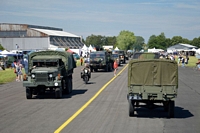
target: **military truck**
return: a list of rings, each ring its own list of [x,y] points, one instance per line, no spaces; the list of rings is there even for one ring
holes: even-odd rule
[[[64,93],[68,94],[72,92],[72,77],[73,71],[76,66],[76,64],[72,54],[64,51],[41,51],[37,52],[33,52],[28,54],[28,72],[24,77],[23,85],[26,89],[26,97],[27,99],[31,99],[33,95],[45,94],[45,92],[50,91],[54,91],[55,93],[55,98],[62,98],[62,94]]]
[[[115,53],[119,54],[119,60],[121,64],[126,63],[126,58],[125,51],[121,50],[115,50],[114,49],[113,54]]]
[[[166,112],[167,110],[169,118],[170,117],[174,117],[174,113],[175,99],[177,97],[178,85],[178,66],[176,61],[174,61],[163,59],[155,59],[158,54],[154,53],[138,53],[134,56],[137,57],[136,55],[141,55],[136,58],[137,59],[133,59],[129,62],[128,69],[128,92],[127,97],[129,105],[129,116],[134,116],[135,109],[138,107],[145,107],[151,109],[153,109],[159,107],[163,107]]]
[[[97,51],[95,52],[91,52],[90,55],[90,65],[89,63],[90,67],[92,73],[94,69],[95,72],[98,71],[98,69],[103,69],[107,72],[112,71],[113,66],[112,53],[107,51]]]

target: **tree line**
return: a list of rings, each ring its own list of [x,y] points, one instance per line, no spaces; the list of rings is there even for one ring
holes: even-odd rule
[[[125,50],[129,50],[129,49],[137,51],[143,50],[147,50],[149,48],[153,48],[166,50],[169,47],[175,45],[179,43],[189,44],[197,47],[200,48],[200,36],[197,38],[192,39],[194,40],[189,40],[180,36],[175,36],[170,39],[171,38],[166,38],[164,33],[163,32],[159,35],[158,36],[154,35],[150,36],[150,37],[147,44],[145,44],[145,41],[143,37],[139,36],[135,36],[133,32],[125,30],[124,30],[120,32],[118,36],[114,36],[110,37],[98,35],[93,35],[93,34],[85,38],[87,39],[82,41],[88,46],[91,45],[95,47],[110,46],[117,47],[120,49]]]

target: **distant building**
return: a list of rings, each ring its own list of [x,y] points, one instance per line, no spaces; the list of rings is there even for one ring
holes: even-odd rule
[[[184,44],[180,43],[175,45],[174,45],[168,48],[167,47],[167,52],[170,53],[179,52],[177,53],[182,53],[186,54],[188,51],[190,55],[195,55],[195,53],[198,48],[198,47],[188,44]]]
[[[184,44],[181,43],[174,45],[168,48],[167,47],[167,52],[170,53],[172,53],[174,51],[184,51],[185,50],[186,51],[191,50],[192,52],[192,49],[199,49],[197,47],[189,44]]]
[[[78,49],[82,48],[84,44],[82,41],[82,37],[74,34],[63,31],[63,29],[59,28],[50,27],[24,24],[16,24],[0,23],[0,43],[5,49],[10,50],[39,50],[50,49],[63,48]]]

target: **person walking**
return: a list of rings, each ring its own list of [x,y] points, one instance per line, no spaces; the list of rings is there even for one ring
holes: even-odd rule
[[[115,59],[113,66],[114,70],[114,76],[116,76],[116,72],[118,68],[117,60]]]
[[[83,65],[83,58],[82,57],[80,58],[81,66]]]
[[[183,57],[181,61],[182,61],[182,67],[185,67],[185,58]]]
[[[14,61],[14,72],[16,75],[16,81],[19,81],[18,76],[18,69],[19,65],[17,61]]]

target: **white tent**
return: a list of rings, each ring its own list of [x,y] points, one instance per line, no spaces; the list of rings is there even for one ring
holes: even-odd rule
[[[196,54],[199,54],[200,56],[200,48],[196,50]]]
[[[12,54],[12,53],[5,50],[1,51],[3,52],[0,52],[2,55]]]
[[[114,50],[119,50],[117,46]]]
[[[82,51],[82,55],[83,57],[88,55],[86,54],[89,52],[89,48],[84,44],[84,45],[81,50]]]
[[[84,46],[82,48],[83,51],[87,51],[88,49],[88,48],[84,43]]]
[[[90,45],[89,47],[89,51],[97,51]]]
[[[48,49],[52,50],[56,50],[58,47],[50,44],[50,47]]]
[[[159,49],[155,49],[155,47],[152,49],[148,49],[148,52],[161,52],[165,50]]]

